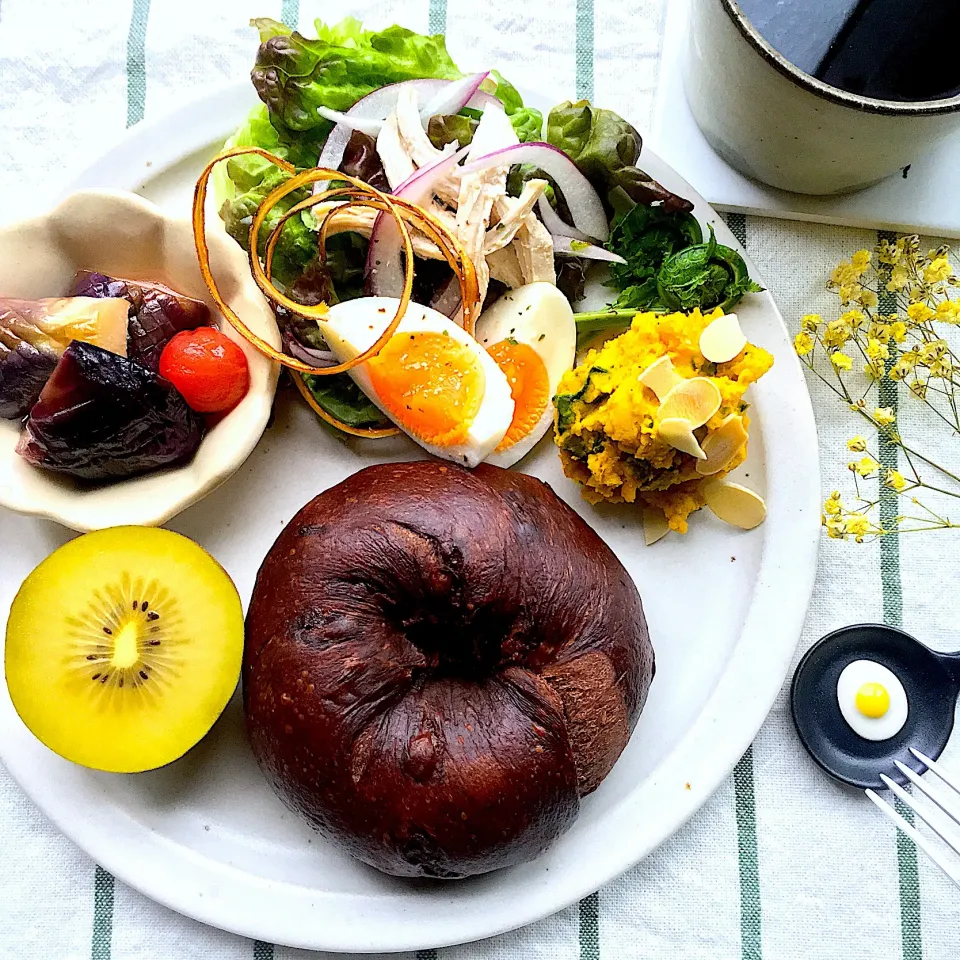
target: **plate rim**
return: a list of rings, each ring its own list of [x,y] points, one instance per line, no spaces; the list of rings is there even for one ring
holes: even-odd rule
[[[57,802],[56,791],[31,780],[29,760],[15,757],[16,736],[0,742],[0,757],[15,781],[60,831],[116,877],[155,901],[186,916],[243,936],[302,949],[365,953],[410,951],[448,946],[499,935],[554,914],[623,874],[676,833],[716,791],[756,736],[780,692],[799,641],[815,579],[820,531],[819,457],[813,408],[799,362],[793,354],[777,357],[791,404],[784,414],[791,429],[768,429],[770,417],[759,420],[766,457],[781,450],[806,467],[767,491],[768,515],[758,573],[740,633],[723,672],[684,736],[632,793],[599,823],[581,825],[585,847],[608,846],[603,869],[555,872],[548,883],[530,883],[528,897],[500,901],[497,911],[453,910],[425,936],[418,919],[406,916],[401,924],[362,923],[362,910],[346,915],[337,907],[348,899],[356,908],[364,898],[375,904],[377,899],[363,894],[332,894],[256,876],[156,835],[130,817],[106,838],[94,816],[77,812],[77,805]],[[136,191],[157,174],[209,146],[223,126],[257,104],[246,82],[222,87],[127,131],[108,151],[71,180],[63,193],[96,185]],[[696,198],[698,214],[716,225],[719,239],[742,250],[754,277],[756,268],[708,202],[645,145],[643,157],[668,170],[677,188]],[[659,815],[666,827],[645,833],[628,813],[640,800],[644,816]],[[4,688],[0,690],[0,728],[19,722]],[[715,724],[731,713],[737,716],[735,728],[722,730],[723,749],[708,749],[716,741]],[[771,294],[763,293],[767,310],[789,342],[789,333]],[[610,846],[612,823],[635,829]],[[695,784],[688,782],[689,759],[691,752],[700,766]],[[779,643],[764,641],[769,621],[778,624]],[[104,792],[97,781],[90,792]]]

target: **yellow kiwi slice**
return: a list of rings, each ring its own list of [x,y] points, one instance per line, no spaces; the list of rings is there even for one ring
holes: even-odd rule
[[[114,772],[137,772],[162,766],[182,756],[207,733],[228,702],[239,680],[243,646],[243,614],[237,590],[224,569],[196,543],[168,530],[139,527],[116,527],[77,537],[54,552],[27,577],[13,602],[6,631],[5,674],[11,700],[24,723],[44,744],[64,758],[87,767]]]

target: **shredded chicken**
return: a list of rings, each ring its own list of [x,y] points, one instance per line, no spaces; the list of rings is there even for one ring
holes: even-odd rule
[[[512,198],[505,195],[498,198],[494,205],[494,210],[499,219],[495,226],[488,231],[484,243],[483,251],[486,256],[510,244],[516,236],[526,217],[531,214],[539,198],[549,184],[544,180],[534,179],[525,183],[519,198]]]
[[[396,113],[391,113],[385,122],[377,138],[376,145],[389,184],[393,190],[410,177],[416,170],[413,162],[405,150],[399,133]]]
[[[368,207],[354,207],[333,215],[327,231],[331,235],[343,232],[356,232],[367,238],[371,236],[378,211]],[[441,260],[445,258],[438,247],[416,230],[411,230],[412,245],[416,256],[425,259]],[[319,221],[330,209],[343,206],[338,202],[317,204],[313,210]],[[455,230],[455,224],[451,224],[452,218],[447,212],[445,216],[449,219],[447,224],[451,230]],[[430,210],[431,213],[438,214],[438,210]]]
[[[417,90],[412,86],[406,86],[400,90],[395,116],[401,144],[407,155],[418,168],[439,160],[448,151],[436,148],[430,140],[423,126],[419,111]],[[459,173],[452,171],[434,183],[434,194],[449,204],[457,203],[459,189]]]
[[[512,289],[522,286],[525,282],[514,245],[512,244],[496,250],[489,254],[485,258],[490,274],[491,279],[497,280]]]
[[[457,168],[433,184],[434,196],[426,207],[458,237],[476,269],[481,299],[485,297],[491,277],[514,289],[526,283],[544,280],[555,283],[553,240],[534,212],[535,205],[546,188],[546,180],[528,180],[518,198],[509,197],[505,191],[509,162],[465,175]],[[401,88],[396,109],[384,123],[376,145],[392,189],[410,177],[416,169],[435,162],[455,147],[438,150],[430,140],[420,117],[416,87]],[[468,162],[519,142],[503,110],[486,109],[476,129],[467,158]],[[362,208],[335,215],[330,232],[352,230],[370,237],[377,212]],[[422,234],[412,231],[415,255],[427,259],[443,259],[440,250]],[[323,205],[315,210],[319,217],[329,205]]]
[[[555,284],[556,278],[552,237],[536,215],[531,213],[525,217],[522,226],[517,235],[517,243],[515,247],[525,283],[545,281]]]

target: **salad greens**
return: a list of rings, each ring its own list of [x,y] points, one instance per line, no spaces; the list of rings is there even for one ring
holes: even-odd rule
[[[381,31],[366,31],[358,20],[349,17],[332,27],[316,20],[317,40],[309,40],[272,18],[258,18],[251,22],[259,31],[261,43],[251,77],[262,102],[224,146],[257,146],[277,155],[300,168],[315,166],[323,145],[333,125],[316,112],[319,105],[345,112],[358,100],[386,84],[421,78],[458,80],[463,76],[448,54],[442,35],[425,36],[396,25]],[[255,154],[231,158],[215,170],[214,189],[226,230],[245,248],[250,218],[268,194],[286,179],[286,175]],[[316,253],[316,240],[309,215],[288,220],[275,252],[274,273],[280,283],[291,284]],[[539,111],[524,106],[518,90],[495,71],[483,87],[500,99],[521,141],[539,139],[543,121]],[[290,195],[272,210],[261,233],[264,242],[282,215],[295,203],[307,196],[307,190]]]
[[[718,306],[728,309],[739,301],[746,292],[759,292],[763,289],[750,280],[745,262],[735,250],[717,242],[711,225],[709,241],[705,243],[700,225],[690,213],[669,212],[665,206],[649,207],[638,204],[616,220],[606,248],[626,258],[627,264],[612,264],[610,285],[620,292],[612,307],[619,310],[674,310],[711,309]]]
[[[382,31],[367,31],[355,18],[348,18],[333,27],[316,21],[317,40],[310,40],[268,17],[252,21],[260,31],[261,43],[251,77],[260,98],[267,107],[272,122],[281,129],[326,135],[333,126],[316,112],[320,106],[346,112],[357,101],[374,90],[392,83],[417,78],[460,79],[462,75],[447,52],[443,36],[423,36],[399,26],[392,26]]]
[[[742,257],[710,236],[706,243],[690,202],[666,189],[637,167],[643,141],[635,128],[613,111],[597,108],[585,100],[558,104],[545,119],[540,111],[525,105],[517,89],[493,69],[480,88],[499,99],[521,142],[547,141],[568,155],[601,196],[613,228],[607,247],[628,262],[612,265],[610,284],[619,294],[608,311],[578,315],[578,329],[600,329],[628,320],[639,309],[665,310],[732,305],[746,292],[761,289],[750,280]],[[226,147],[258,146],[301,169],[315,166],[333,124],[317,113],[320,106],[345,113],[359,100],[384,85],[415,79],[458,80],[464,76],[449,55],[443,35],[425,36],[396,25],[374,32],[350,16],[334,26],[315,21],[316,39],[309,39],[268,17],[251,20],[261,39],[251,78],[262,102],[227,142]],[[335,302],[364,295],[367,240],[352,232],[330,237],[326,264],[317,261],[317,220],[308,210],[288,221],[274,251],[274,278],[302,303]],[[251,219],[267,195],[287,179],[287,175],[257,155],[232,157],[214,169],[214,192],[227,231],[246,249]],[[385,420],[348,377],[344,375],[303,379],[323,409],[353,427],[381,425]],[[340,168],[383,190],[388,187],[374,138],[355,131],[347,145]],[[472,143],[481,113],[466,106],[457,114],[430,118],[427,134],[435,146]],[[557,260],[557,284],[572,303],[583,297],[588,261],[569,256]],[[316,325],[281,309],[277,311],[284,338],[316,351],[325,347]],[[416,297],[427,303],[443,281],[445,265],[418,260],[415,282]],[[506,192],[517,197],[528,179],[545,175],[531,163],[511,167]],[[280,217],[310,191],[295,191],[272,209],[260,235],[264,244]],[[544,194],[564,221],[571,222],[564,197],[550,184]]]
[[[664,261],[657,276],[657,287],[660,300],[666,308],[683,311],[718,306],[726,310],[733,306],[748,292],[760,292],[764,289],[750,279],[745,262],[736,251],[717,242],[711,225],[709,241],[678,251]]]
[[[475,132],[479,123],[477,119],[457,114],[430,117],[427,130],[428,136],[435,147],[441,149],[448,144],[457,141],[461,147],[472,143]]]
[[[635,204],[662,203],[665,209],[685,213],[693,209],[692,203],[664,188],[636,166],[642,148],[642,139],[634,127],[613,111],[594,107],[586,99],[573,103],[567,101],[553,108],[548,115],[546,135],[547,141],[565,152],[612,207],[610,195],[617,187]]]
[[[658,295],[657,277],[664,260],[677,251],[703,242],[701,227],[690,213],[670,213],[663,208],[637,204],[615,222],[607,248],[625,258],[627,264],[611,264],[611,285],[621,292],[614,305],[619,308],[643,309],[657,302]]]
[[[348,374],[337,374],[330,376],[315,376],[304,374],[302,380],[321,408],[349,426],[357,428],[389,426],[382,413],[363,393]]]

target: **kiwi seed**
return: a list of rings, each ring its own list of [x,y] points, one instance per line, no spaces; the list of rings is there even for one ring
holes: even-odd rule
[[[130,698],[132,704],[140,697],[156,697],[179,677],[180,661],[176,648],[183,640],[180,629],[183,621],[175,597],[156,579],[133,578],[125,572],[119,580],[95,591],[83,611],[67,619],[70,643],[69,666],[85,675],[98,696],[108,696],[115,690],[128,690],[123,699]]]

